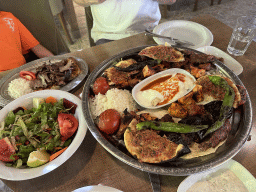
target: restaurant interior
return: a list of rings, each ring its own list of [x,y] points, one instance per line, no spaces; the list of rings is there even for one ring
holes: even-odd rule
[[[71,0],[67,0],[49,1],[49,3],[45,1],[39,1],[35,2],[31,1],[21,2],[17,0],[8,1],[0,2],[0,9],[12,12],[19,18],[43,45],[55,54],[60,54],[77,51],[91,46],[88,31],[88,24],[86,19],[84,7],[80,6]],[[173,5],[161,5],[160,8],[162,16],[160,23],[173,20],[189,20],[203,14],[207,14],[211,15],[232,28],[235,26],[236,19],[238,16],[245,15],[249,13],[255,15],[255,3],[251,0],[238,1],[236,0],[221,0],[223,1],[215,0],[202,0],[198,1],[194,0],[178,0]],[[47,37],[51,37],[52,41],[48,41]],[[31,15],[33,15],[32,20],[34,22],[31,22]],[[32,27],[39,25],[42,27]],[[194,5],[197,1],[197,6]]]
[[[224,64],[216,62],[218,66],[226,70],[222,73],[232,78],[238,84],[247,88],[247,101],[240,109],[240,116],[242,118],[238,133],[233,139],[238,143],[228,145],[233,150],[228,150],[227,154],[223,154],[224,147],[219,152],[221,158],[216,160],[214,155],[201,160],[209,160],[205,165],[199,166],[194,169],[190,169],[189,165],[184,167],[189,169],[189,175],[184,174],[183,170],[175,170],[180,164],[175,164],[174,169],[169,170],[163,165],[159,169],[154,166],[141,165],[134,159],[120,153],[117,148],[113,149],[98,132],[93,129],[94,124],[90,124],[92,118],[86,122],[86,129],[83,133],[84,137],[77,144],[74,151],[60,157],[61,164],[56,158],[57,163],[47,167],[39,174],[33,172],[30,176],[28,171],[23,179],[11,173],[13,178],[0,177],[0,191],[6,192],[27,191],[73,191],[78,192],[98,190],[102,192],[107,190],[115,192],[146,191],[161,192],[184,192],[194,179],[204,177],[200,175],[215,168],[232,169],[246,186],[249,192],[254,192],[256,185],[256,171],[255,160],[256,156],[255,149],[256,145],[255,136],[256,131],[255,127],[256,119],[253,115],[256,111],[256,50],[256,34],[253,41],[243,56],[227,56],[229,61],[238,67],[231,70]],[[71,0],[28,0],[24,1],[16,0],[9,0],[0,2],[0,11],[7,11],[12,13],[28,28],[38,41],[54,54],[60,56],[81,58],[81,63],[86,65],[83,79],[74,86],[70,92],[74,96],[82,100],[81,105],[83,112],[83,116],[89,117],[91,112],[86,111],[90,91],[90,87],[97,76],[102,73],[104,66],[110,65],[109,63],[114,61],[115,57],[123,56],[121,52],[137,47],[155,44],[156,39],[139,33],[133,37],[128,37],[127,41],[123,39],[95,46],[92,41],[90,35],[91,24],[86,14],[86,9]],[[160,24],[173,20],[191,21],[203,25],[214,35],[211,44],[215,52],[217,47],[218,58],[223,56],[224,51],[228,55],[227,46],[234,27],[239,16],[250,15],[256,18],[256,4],[255,0],[177,0],[173,5],[160,5],[161,17]],[[196,178],[188,176],[193,175],[194,171]],[[191,161],[193,165],[199,163]],[[95,69],[102,72],[97,73]]]
[[[212,6],[210,0],[200,0],[197,5],[197,9],[195,11],[195,4],[196,0],[177,0],[175,4],[169,6],[163,5],[160,6],[162,17],[160,23],[173,20],[189,20],[197,16],[204,14],[208,14],[213,16],[227,25],[233,28],[235,26],[236,18],[241,15],[245,15],[251,12],[251,14],[256,14],[256,5],[250,0],[239,1],[235,0],[222,0],[219,5],[219,0],[214,0]],[[82,49],[91,46],[87,34],[87,27],[85,17],[85,13],[84,8],[74,3],[74,7],[81,35],[81,37],[77,39],[74,39],[74,44],[69,44],[70,51]],[[58,21],[56,19],[56,24]]]

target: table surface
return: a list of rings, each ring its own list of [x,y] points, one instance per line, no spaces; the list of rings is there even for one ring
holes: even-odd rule
[[[124,163],[117,159],[105,150],[94,138],[88,129],[85,139],[74,155],[66,162],[58,168],[47,174],[37,178],[25,181],[13,181],[3,180],[3,182],[15,191],[71,191],[81,187],[100,184],[113,187],[126,192],[133,191],[152,191],[151,184],[147,173],[136,169]],[[69,53],[69,55],[80,57],[86,61],[91,71],[104,60],[109,58],[114,55],[131,48],[155,43],[151,37],[148,37],[142,34],[104,44],[72,53]],[[249,93],[252,102],[253,114],[256,109],[256,56],[255,52],[256,48],[256,43],[252,42],[244,56],[234,57],[243,67],[244,71],[239,77],[247,89]],[[226,52],[227,45],[231,35],[232,29],[210,15],[202,15],[191,20],[193,21],[202,24],[212,32],[214,39],[212,45]],[[255,132],[255,120],[252,126],[252,140],[246,142],[241,150],[233,159],[241,163],[256,178],[256,167],[255,163],[256,155],[255,151],[253,151],[256,147],[256,142],[254,138]],[[166,191],[175,192],[180,184],[186,177],[165,176],[161,174],[160,178],[161,184],[161,191]],[[82,92],[82,87],[73,93],[77,95]]]

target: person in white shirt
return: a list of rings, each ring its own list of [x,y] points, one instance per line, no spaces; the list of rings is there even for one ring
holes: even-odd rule
[[[147,29],[151,30],[158,24],[161,18],[161,12],[160,14],[159,4],[172,4],[176,2],[176,0],[72,0],[79,5],[84,6],[91,6],[91,10],[93,18],[93,26],[91,31],[91,35],[96,45],[110,41],[115,40],[121,39],[129,36],[143,32]]]

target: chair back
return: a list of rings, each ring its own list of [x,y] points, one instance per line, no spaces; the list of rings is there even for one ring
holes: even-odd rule
[[[97,45],[94,43],[94,41],[91,36],[91,30],[93,26],[93,17],[91,11],[91,7],[90,6],[86,7],[85,8],[86,24],[87,26],[88,34],[87,32],[89,41],[90,47]]]

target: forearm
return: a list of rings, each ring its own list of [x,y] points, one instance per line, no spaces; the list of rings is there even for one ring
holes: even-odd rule
[[[55,55],[43,46],[40,44],[38,44],[38,45],[32,48],[31,47],[31,51],[33,51],[37,56],[38,57],[40,58],[47,57]]]
[[[154,0],[152,1],[156,1],[160,4],[169,4],[170,5],[175,3],[177,1],[175,0]]]
[[[99,4],[104,2],[105,1],[107,0],[73,0],[74,2],[81,6],[87,7],[88,6],[95,4]]]

